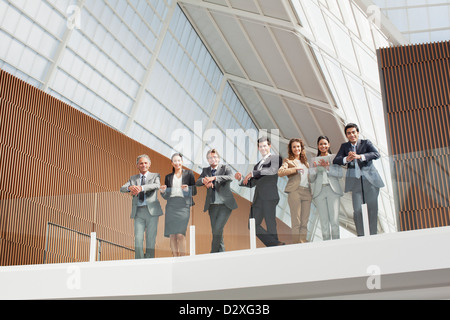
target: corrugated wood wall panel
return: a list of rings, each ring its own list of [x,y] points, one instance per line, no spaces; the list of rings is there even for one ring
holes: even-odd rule
[[[400,228],[406,230],[445,226],[449,225],[450,170],[450,42],[444,42],[379,49],[379,60],[385,110],[386,114],[390,149],[391,149],[394,184],[397,188],[396,200],[399,212]]]
[[[170,160],[150,149],[47,94],[0,70],[0,265],[43,264],[46,240],[47,224],[51,223],[61,227],[49,227],[48,249],[46,253],[46,262],[53,263],[87,261],[89,242],[62,228],[69,228],[85,234],[97,232],[97,238],[130,248],[134,247],[134,222],[130,219],[131,197],[117,191],[131,176],[137,173],[135,161],[139,154],[148,154],[152,161],[151,171],[160,173],[162,182],[171,169]],[[248,218],[250,203],[244,199],[236,196],[239,206],[233,213],[226,227],[224,236],[227,250],[249,249]],[[204,188],[199,188],[189,224],[194,224],[196,229],[197,254],[210,252],[211,236],[209,216],[202,209],[206,193]],[[169,239],[164,237],[164,216],[159,219],[156,253],[157,257],[171,256]],[[129,259],[135,257],[129,251],[105,244],[101,256],[102,260]],[[290,243],[290,229],[279,220],[280,240]],[[165,201],[160,198],[164,210]],[[188,227],[187,242],[190,235]]]

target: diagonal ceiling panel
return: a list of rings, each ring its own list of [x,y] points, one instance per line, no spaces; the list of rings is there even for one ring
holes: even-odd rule
[[[240,10],[254,13],[259,14],[258,5],[257,7],[256,2],[252,1],[232,0],[227,1],[230,3],[231,7]]]
[[[245,77],[245,75],[238,63],[237,57],[229,45],[227,39],[225,39],[221,31],[214,21],[209,12],[203,9],[198,9],[198,7],[192,6],[186,6],[184,12],[187,13],[191,22],[213,55],[215,55],[216,61],[223,70],[227,70],[228,73],[241,77]],[[215,54],[220,52],[220,55]],[[192,22],[195,21],[195,24]]]
[[[277,126],[282,136],[288,138],[299,137],[299,129],[297,126],[298,124],[293,117],[286,117],[290,112],[286,105],[284,100],[280,96],[266,91],[258,90],[258,93],[265,105],[268,111],[272,116],[274,120],[277,124],[282,124]]]
[[[312,65],[307,52],[305,51],[305,45],[302,44],[302,40],[298,34],[277,28],[273,28],[273,32],[275,36],[286,61],[289,66],[289,68],[292,73],[302,92],[305,96],[325,103],[327,101],[321,84],[317,77],[311,76],[316,73],[314,65]],[[309,51],[309,47],[306,47]]]
[[[252,44],[255,49],[258,60],[260,60],[262,64],[262,69],[265,70],[271,80],[271,83],[266,83],[257,79],[250,79],[255,81],[264,83],[285,90],[298,93],[299,89],[289,67],[286,62],[282,53],[279,49],[279,45],[271,30],[262,24],[249,22],[244,22],[243,26]]]
[[[272,84],[261,62],[258,58],[258,55],[253,46],[253,44],[248,35],[243,29],[240,20],[235,17],[219,13],[213,13],[212,16],[216,25],[220,29],[225,40],[230,49],[235,55],[238,60],[238,63],[248,78],[266,84]],[[218,58],[220,62],[223,55],[218,52]],[[229,74],[228,70],[225,71]]]
[[[321,127],[317,120],[311,112],[309,106],[289,99],[286,102],[293,117],[296,122],[303,133],[302,137],[309,147],[316,148],[316,143],[317,137],[321,135]]]
[[[275,1],[271,0],[210,0],[206,1],[196,0],[181,0],[180,5],[202,39],[208,47],[254,121],[257,126],[262,129],[279,128],[281,133],[281,138],[285,140],[295,137],[300,137],[306,140],[310,148],[315,148],[316,137],[323,133],[323,127],[310,109],[317,108],[334,114],[335,103],[307,41],[298,31],[299,24],[288,0]],[[327,132],[342,130],[338,122],[327,121]]]
[[[233,86],[237,92],[238,96],[242,99],[246,101],[247,111],[251,114],[253,119],[260,125],[260,128],[264,128],[268,129],[277,128],[275,121],[267,111],[267,110],[257,91],[253,87],[239,83],[233,83]]]
[[[258,3],[262,14],[266,16],[275,18],[286,21],[291,21],[290,15],[286,12],[285,8],[282,2],[270,0],[259,0]],[[241,1],[239,0],[234,0],[237,1]]]

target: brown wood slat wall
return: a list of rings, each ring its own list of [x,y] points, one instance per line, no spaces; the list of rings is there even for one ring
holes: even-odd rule
[[[151,171],[160,173],[162,180],[171,170],[170,160],[154,151],[5,72],[0,69],[0,265],[42,264],[44,255],[46,231],[48,222],[87,234],[97,232],[97,238],[128,247],[134,247],[133,223],[130,218],[131,200],[129,195],[120,194],[118,190],[132,175],[137,173],[135,162],[137,155],[147,153],[152,159]],[[54,262],[80,261],[88,257],[85,246],[81,242],[74,248],[74,233],[53,229],[49,231],[50,239],[47,261]],[[236,196],[240,208],[234,211],[225,229],[226,250],[248,249],[249,245],[248,224],[249,202]],[[204,188],[199,188],[190,222],[196,225],[197,253],[209,253],[211,237],[209,216],[202,211],[205,194]],[[164,228],[164,215],[159,221],[156,253],[157,257],[171,256],[169,240],[163,236]],[[130,257],[129,253],[106,246],[102,254],[102,260]],[[279,221],[281,240],[289,242],[289,228]],[[160,197],[163,208],[166,202]],[[189,228],[187,236],[189,242]]]
[[[401,230],[410,230],[450,225],[450,148],[450,42],[444,42],[379,49],[378,54],[390,149],[392,156],[393,177]]]

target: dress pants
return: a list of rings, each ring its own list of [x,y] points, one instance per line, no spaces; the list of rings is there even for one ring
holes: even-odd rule
[[[155,258],[155,253],[156,239],[159,216],[151,216],[146,206],[142,207],[138,207],[134,223],[135,239],[135,259],[150,258]],[[144,232],[145,234],[145,255],[144,252],[143,244],[144,240]]]
[[[324,241],[334,239],[339,239],[340,237],[339,217],[340,195],[336,194],[332,189],[328,183],[327,185],[323,185],[320,194],[314,198],[314,203],[317,209],[320,221],[322,233],[322,237]]]
[[[255,223],[256,235],[267,247],[272,246],[277,246],[279,243],[277,232],[276,217],[276,207],[278,203],[278,200],[258,200],[252,205],[251,210],[250,218],[255,218]],[[267,230],[262,227],[261,225],[263,218],[266,224]]]
[[[364,230],[362,212],[362,207],[361,207],[364,202],[367,204],[369,225],[370,234],[372,235],[377,234],[378,214],[378,202],[379,188],[373,186],[363,175],[354,185],[352,192],[352,199],[354,214],[354,220],[358,237],[359,236],[364,236]]]
[[[303,243],[307,241],[307,225],[309,220],[312,197],[310,189],[302,187],[298,187],[297,190],[293,191],[288,194],[288,203],[290,208],[291,220],[291,226],[293,243]]]
[[[231,214],[232,210],[227,207],[223,204],[211,204],[208,210],[210,217],[211,226],[213,239],[212,240],[211,249],[211,253],[220,252],[224,252],[225,250],[223,235],[224,228]]]

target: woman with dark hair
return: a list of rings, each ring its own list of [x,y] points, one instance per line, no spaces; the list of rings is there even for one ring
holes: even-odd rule
[[[307,226],[309,218],[312,198],[308,176],[309,166],[307,159],[304,143],[301,139],[291,139],[288,146],[288,158],[284,159],[283,163],[278,172],[279,177],[288,176],[288,181],[284,191],[288,194],[288,201],[290,209],[291,219],[291,224],[293,243],[303,243],[307,242]]]
[[[195,178],[192,170],[183,169],[183,161],[181,153],[175,153],[171,158],[173,168],[173,172],[165,176],[165,184],[160,187],[162,197],[167,200],[165,212],[165,229],[164,236],[170,238],[170,244],[173,256],[182,256],[186,255],[186,240],[185,238],[187,226],[190,218],[190,209],[194,204],[192,197],[197,193],[195,185]]]
[[[309,172],[310,176],[310,180],[313,184],[312,192],[313,196],[313,200],[318,212],[321,225],[323,240],[340,239],[339,222],[339,216],[340,198],[343,194],[342,189],[338,180],[343,176],[342,168],[338,165],[333,164],[334,155],[332,155],[329,138],[325,136],[320,136],[317,141],[318,151],[317,158],[314,159],[312,167]]]

